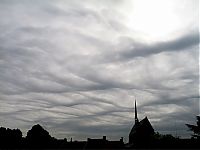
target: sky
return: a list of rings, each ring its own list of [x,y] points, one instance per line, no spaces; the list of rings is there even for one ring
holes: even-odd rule
[[[138,120],[148,117],[155,131],[164,134],[172,134],[176,136],[189,137],[191,133],[184,124],[188,123],[195,124],[195,116],[199,114],[199,12],[198,0],[153,0],[149,1],[143,0],[68,0],[0,0],[0,109],[0,126],[12,128],[20,128],[25,137],[27,131],[35,124],[40,124],[56,138],[72,138],[78,140],[84,140],[88,137],[93,138],[100,138],[104,135],[113,140],[122,137],[127,141],[129,132],[134,124],[134,101],[137,100]]]

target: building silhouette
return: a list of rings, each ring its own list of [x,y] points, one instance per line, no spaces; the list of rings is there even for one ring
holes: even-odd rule
[[[88,149],[92,148],[92,149],[96,148],[94,149],[104,148],[119,149],[124,147],[123,137],[120,137],[122,138],[118,141],[110,141],[106,139],[106,135],[105,137],[104,135],[102,139],[94,139],[88,138],[86,143],[85,148]]]
[[[140,121],[139,120],[137,116],[137,109],[136,100],[135,102],[135,123],[131,130],[129,134],[129,145],[140,145],[142,143],[149,143],[154,134],[154,130],[152,126],[147,117],[146,117]]]

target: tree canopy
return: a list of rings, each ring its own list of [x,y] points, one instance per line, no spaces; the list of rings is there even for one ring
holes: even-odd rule
[[[200,139],[200,116],[196,116],[197,121],[197,125],[186,124],[186,125],[189,129],[189,130],[193,131],[194,134],[191,136],[198,139]]]

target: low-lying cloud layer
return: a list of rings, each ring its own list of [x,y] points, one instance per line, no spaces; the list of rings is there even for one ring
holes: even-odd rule
[[[131,4],[137,4],[137,1],[129,2],[121,0],[113,1],[67,1],[41,1],[23,0],[19,2],[2,0],[0,4],[0,76],[0,125],[12,128],[20,128],[25,133],[33,124],[40,123],[54,136],[59,138],[68,137],[73,137],[77,139],[84,139],[88,137],[99,137],[103,135],[116,139],[127,136],[134,122],[134,101],[137,97],[139,120],[147,115],[156,131],[184,136],[190,136],[184,123],[194,123],[195,115],[199,114],[199,64],[198,57],[199,36],[197,16],[198,12],[197,0],[185,1],[181,8],[189,8],[182,14],[177,13],[181,23],[180,28],[174,28],[173,33],[164,37],[154,39],[142,32],[130,27],[127,21]],[[175,3],[175,7],[179,8],[180,0],[170,2]],[[181,20],[183,15],[190,16]],[[156,25],[160,23],[158,18]]]

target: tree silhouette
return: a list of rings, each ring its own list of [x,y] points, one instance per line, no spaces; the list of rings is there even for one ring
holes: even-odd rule
[[[43,128],[43,127],[38,124],[36,125],[34,125],[31,130],[30,129],[27,133],[27,137],[26,137],[28,144],[33,146],[34,145],[35,147],[40,146],[45,146],[49,145],[50,146],[49,144],[53,141],[50,140],[54,139],[50,136],[49,132],[44,129]]]
[[[186,125],[189,129],[189,130],[193,131],[194,134],[191,136],[198,139],[200,139],[200,116],[196,116],[197,121],[197,125],[186,124]]]
[[[18,129],[12,129],[1,127],[0,128],[0,147],[19,147],[22,140],[22,132]]]

